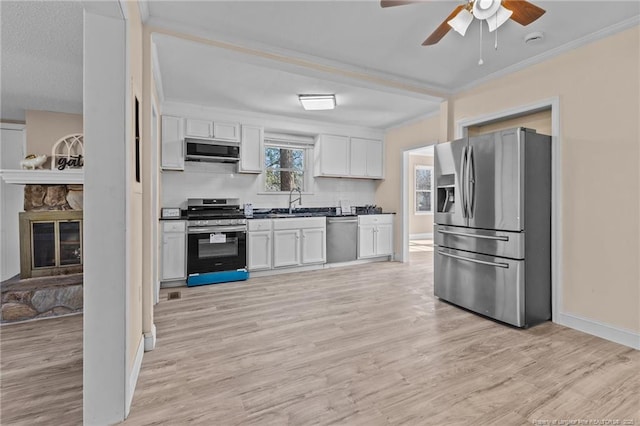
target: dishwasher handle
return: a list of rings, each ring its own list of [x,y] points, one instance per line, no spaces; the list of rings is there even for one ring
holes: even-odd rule
[[[358,219],[356,218],[351,219],[331,218],[327,218],[327,223],[357,223]]]

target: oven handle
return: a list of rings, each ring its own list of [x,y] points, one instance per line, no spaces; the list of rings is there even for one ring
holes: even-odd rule
[[[211,227],[199,227],[197,228],[193,227],[188,229],[188,234],[210,233],[229,232],[247,232],[247,226],[213,226]]]

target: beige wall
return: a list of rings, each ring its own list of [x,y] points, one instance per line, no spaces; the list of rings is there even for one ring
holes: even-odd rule
[[[26,132],[27,154],[33,154],[38,155],[45,154],[50,157],[53,146],[59,139],[70,134],[79,133],[83,133],[83,118],[81,114],[73,114],[56,112],[32,110],[27,110],[25,114],[26,126]],[[50,159],[48,159],[43,168],[50,168]]]
[[[559,98],[561,158],[562,226],[562,312],[634,332],[640,332],[640,272],[638,265],[640,258],[640,130],[638,125],[640,94],[640,29],[635,27],[459,94],[448,101],[449,119],[446,124],[450,135],[457,121],[508,110],[555,97]],[[397,159],[404,146],[411,146],[420,136],[427,138],[436,133],[431,129],[432,119],[389,131],[387,135],[387,150],[390,160],[385,169],[390,181],[379,186],[376,201],[389,210],[399,210]],[[396,252],[401,248],[396,237]]]
[[[143,335],[142,324],[142,203],[142,184],[136,182],[135,173],[135,97],[140,101],[140,112],[143,108],[142,87],[142,34],[143,30],[137,2],[127,2],[129,18],[127,22],[128,26],[129,52],[131,80],[130,93],[130,133],[128,137],[129,144],[130,172],[129,179],[131,183],[129,220],[130,232],[129,305],[129,320],[128,324],[129,334],[129,365],[132,366]]]
[[[433,214],[416,214],[415,209],[415,204],[416,200],[415,195],[415,172],[416,166],[433,166],[433,156],[413,155],[409,155],[409,166],[407,170],[407,177],[409,197],[409,234],[431,234],[433,231]]]
[[[498,122],[484,125],[472,126],[468,128],[468,135],[477,135],[518,127],[524,127],[536,130],[539,134],[551,135],[552,131],[552,118],[551,109],[546,110],[510,119],[501,120]]]
[[[409,149],[423,147],[437,142],[440,129],[440,117],[436,115],[407,125],[389,130],[385,135],[385,179],[380,182],[376,188],[375,203],[385,211],[396,212],[394,227],[395,253],[401,253],[402,235],[402,210],[401,199],[402,181],[401,176],[402,172],[403,152]]]

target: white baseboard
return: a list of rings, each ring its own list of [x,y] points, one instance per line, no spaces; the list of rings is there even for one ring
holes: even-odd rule
[[[145,339],[141,338],[136,354],[135,358],[129,378],[129,383],[128,394],[126,399],[125,414],[125,419],[129,414],[138,378],[142,363],[145,343]]]
[[[640,333],[615,327],[601,322],[585,318],[571,314],[559,313],[555,322],[561,325],[589,334],[617,343],[630,347],[640,351]]]
[[[156,328],[155,324],[151,324],[151,330],[149,333],[145,333],[144,338],[144,351],[146,352],[151,351],[155,348],[156,340]]]
[[[433,237],[433,233],[420,233],[416,234],[410,234],[409,236],[409,240],[426,239],[432,239]]]

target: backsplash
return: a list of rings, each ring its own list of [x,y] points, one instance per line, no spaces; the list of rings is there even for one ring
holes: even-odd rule
[[[162,207],[185,207],[186,198],[238,197],[241,203],[252,203],[254,208],[277,207],[287,207],[288,201],[288,194],[263,194],[263,186],[262,175],[236,173],[236,165],[219,163],[208,163],[186,162],[184,172],[162,171]],[[339,201],[345,199],[351,201],[352,205],[374,204],[376,181],[365,179],[331,178],[316,178],[310,177],[310,187],[303,194],[303,207],[331,207],[339,205]]]

